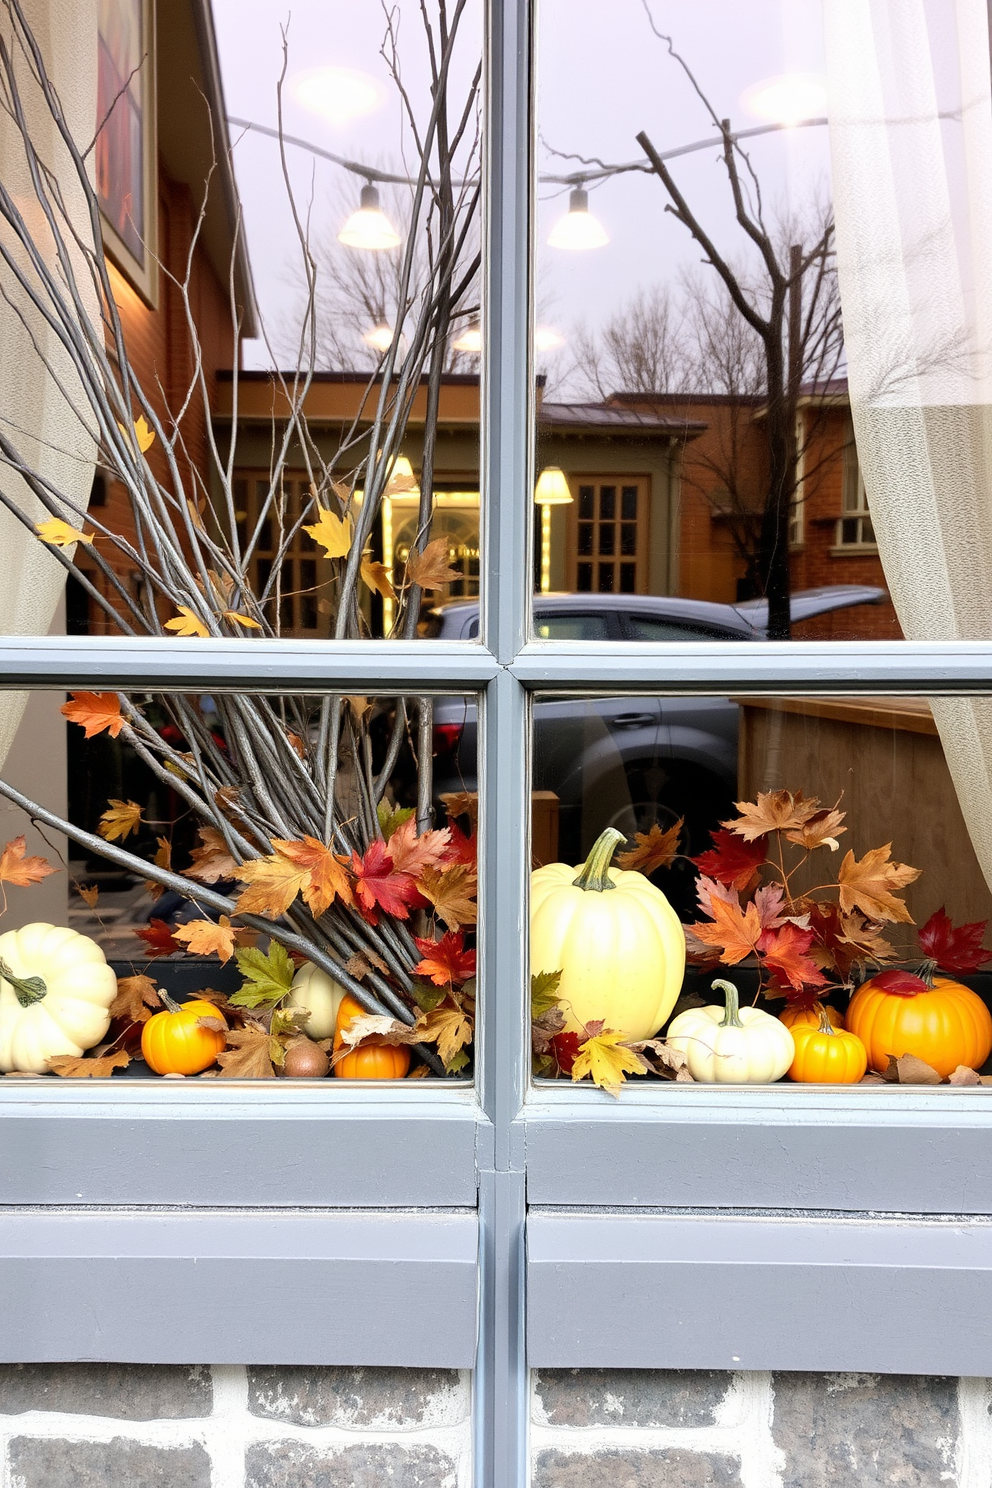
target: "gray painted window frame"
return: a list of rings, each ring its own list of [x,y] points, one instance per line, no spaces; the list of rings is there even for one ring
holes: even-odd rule
[[[620,1344],[582,1333],[581,1318],[635,1286],[657,1301],[678,1292],[695,1335],[694,1367],[745,1367],[737,1331],[693,1298],[720,1297],[725,1311],[758,1272],[767,1304],[746,1314],[751,1366],[992,1373],[987,1345],[964,1341],[967,1294],[986,1295],[989,1233],[974,1206],[992,1178],[990,1119],[981,1090],[629,1089],[618,1104],[595,1090],[530,1086],[527,1030],[528,718],[536,691],[977,695],[992,690],[992,644],[581,644],[528,642],[533,465],[531,388],[532,12],[530,0],[490,0],[487,31],[487,357],[483,380],[483,606],[481,642],[354,643],[14,638],[0,641],[0,685],[10,688],[310,688],[372,693],[470,691],[480,694],[482,824],[481,991],[476,1088],[296,1091],[247,1085],[155,1087],[0,1084],[0,1327],[8,1357],[213,1360],[215,1346],[244,1362],[294,1351],[269,1337],[267,1321],[218,1337],[215,1307],[176,1329],[170,1307],[178,1288],[213,1286],[208,1258],[285,1260],[312,1273],[316,1294],[337,1292],[333,1259],[347,1260],[360,1286],[362,1254],[390,1271],[382,1309],[369,1300],[361,1318],[363,1363],[420,1362],[412,1341],[432,1331],[412,1312],[408,1340],[392,1299],[408,1284],[419,1294],[424,1265],[445,1268],[458,1302],[433,1362],[475,1363],[476,1482],[489,1488],[527,1482],[528,1342],[535,1363],[681,1367],[690,1357],[648,1305],[629,1311]],[[73,1261],[60,1316],[94,1308],[111,1275],[134,1280],[152,1230],[169,1261],[141,1319],[107,1317],[98,1342],[77,1326],[40,1330],[35,1290]],[[858,1287],[830,1305],[839,1318],[829,1337],[795,1328],[782,1298],[837,1277],[838,1256],[858,1275],[884,1279],[888,1333],[901,1335],[884,1354],[873,1341]],[[299,1340],[299,1362],[355,1362],[354,1324],[335,1341]],[[189,1155],[216,1152],[209,1172]],[[527,1253],[527,1198],[535,1208]]]

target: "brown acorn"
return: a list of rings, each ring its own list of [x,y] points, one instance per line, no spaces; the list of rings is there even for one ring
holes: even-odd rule
[[[301,1037],[290,1042],[286,1049],[282,1072],[287,1078],[322,1078],[328,1075],[330,1063],[327,1053],[316,1043],[305,1037]]]

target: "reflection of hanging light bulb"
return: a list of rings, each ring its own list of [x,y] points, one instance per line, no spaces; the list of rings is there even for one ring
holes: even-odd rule
[[[388,350],[393,340],[393,329],[385,323],[380,323],[370,330],[363,334],[362,338],[364,342],[379,351],[384,352]]]
[[[534,347],[538,352],[555,350],[565,344],[565,338],[552,328],[545,326],[537,326],[534,333]]]
[[[588,193],[583,187],[576,187],[570,192],[568,213],[560,219],[547,239],[549,246],[575,251],[591,249],[603,246],[609,242],[609,238],[600,222],[588,211]]]
[[[420,489],[409,459],[402,454],[395,458],[386,487],[385,494],[390,496],[404,494],[419,496]]]
[[[542,507],[561,504],[570,504],[573,500],[565,474],[560,467],[548,466],[541,471],[535,490],[535,503]]]
[[[478,354],[482,352],[482,335],[481,328],[477,325],[466,328],[459,337],[452,344],[454,350],[467,353]]]
[[[788,73],[765,79],[752,85],[741,96],[741,103],[752,115],[791,127],[825,113],[827,104],[826,80],[818,74],[804,73]]]
[[[394,248],[400,245],[402,240],[381,208],[378,190],[373,184],[368,183],[361,189],[360,208],[351,215],[338,235],[338,240],[347,247],[377,251]]]

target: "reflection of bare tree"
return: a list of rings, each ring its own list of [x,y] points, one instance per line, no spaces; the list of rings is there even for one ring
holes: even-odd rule
[[[622,308],[613,314],[597,332],[585,324],[577,329],[573,338],[574,373],[590,394],[605,400],[611,392],[655,392],[670,391],[683,385],[687,379],[688,365],[684,304],[677,304],[668,287],[652,286],[638,290]]]

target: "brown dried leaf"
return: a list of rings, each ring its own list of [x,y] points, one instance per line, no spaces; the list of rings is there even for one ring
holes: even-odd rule
[[[227,1049],[219,1054],[217,1062],[221,1067],[221,1076],[230,1078],[261,1079],[275,1078],[272,1056],[272,1039],[268,1031],[253,1023],[240,1029],[230,1029],[227,1034]]]
[[[758,792],[756,802],[735,802],[742,815],[738,818],[726,821],[720,824],[749,841],[776,831],[797,831],[820,810],[820,804],[817,798],[804,799],[802,792],[793,793],[786,790]]]
[[[921,1085],[940,1085],[941,1077],[937,1071],[918,1057],[910,1054],[905,1054],[898,1057],[888,1055],[888,1067],[883,1073],[883,1080],[893,1083]]]
[[[431,903],[435,912],[451,930],[476,923],[478,910],[475,901],[477,890],[477,874],[465,864],[454,864],[442,869],[426,867],[417,882],[417,886],[424,897]]]
[[[110,1009],[110,1017],[125,1019],[133,1023],[146,1022],[151,1016],[151,1010],[161,1008],[162,1004],[157,992],[154,979],[146,975],[136,975],[126,978],[119,978],[117,984],[117,995]]]
[[[953,1086],[977,1086],[981,1084],[981,1077],[975,1069],[962,1065],[958,1065],[948,1078],[948,1083]]]
[[[685,1082],[694,1082],[688,1068],[688,1058],[684,1051],[674,1048],[663,1039],[651,1039],[640,1041],[628,1041],[622,1046],[629,1049],[641,1058],[645,1070],[653,1072],[665,1078]]]
[[[77,885],[77,891],[81,897],[90,909],[95,909],[99,898],[99,885]]]
[[[835,808],[818,810],[799,827],[785,832],[786,839],[803,847],[809,851],[822,846],[828,846],[833,852],[838,849],[837,837],[848,830],[842,824],[847,814]]]
[[[535,1055],[545,1054],[549,1049],[554,1038],[565,1027],[565,1017],[560,1007],[552,1006],[538,1016],[532,1019],[532,1049]]]
[[[478,792],[461,791],[442,793],[440,799],[451,819],[466,814],[474,827],[478,824],[479,802]]]
[[[473,1020],[460,1008],[447,1003],[439,1006],[427,1014],[425,1019],[417,1024],[418,1042],[436,1043],[441,1060],[447,1069],[460,1050],[470,1043],[473,1033]]]
[[[391,600],[395,601],[397,597],[388,571],[382,562],[363,555],[360,567],[361,578],[370,589]]]
[[[42,856],[25,856],[26,848],[26,837],[22,834],[7,842],[0,857],[0,881],[23,887],[30,886],[58,871]]]
[[[406,573],[410,582],[424,589],[435,589],[440,588],[462,577],[459,571],[449,566],[449,543],[447,538],[439,537],[428,543],[422,552],[411,550],[406,565]]]
[[[163,837],[157,837],[157,850],[153,861],[156,866],[171,871],[171,842]],[[145,889],[153,899],[157,899],[164,891],[164,886],[155,880],[149,879],[145,881]]]
[[[107,1054],[99,1058],[88,1057],[60,1056],[48,1059],[47,1063],[50,1070],[60,1077],[77,1078],[105,1078],[110,1076],[114,1069],[126,1067],[131,1061],[131,1056],[123,1049],[111,1054]]]
[[[353,954],[344,964],[346,971],[357,981],[362,981],[370,972],[369,964],[361,955]]]
[[[202,846],[191,851],[192,865],[185,870],[186,876],[207,884],[212,884],[221,880],[236,877],[239,865],[231,855],[222,833],[214,827],[201,826],[198,831]]]
[[[684,823],[683,817],[672,827],[663,832],[658,823],[654,823],[647,833],[635,833],[635,848],[616,856],[615,860],[618,867],[625,870],[637,870],[647,875],[658,869],[670,866],[677,854],[680,836]]]

